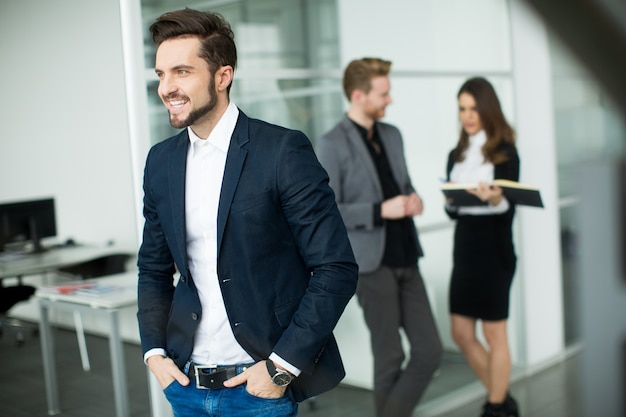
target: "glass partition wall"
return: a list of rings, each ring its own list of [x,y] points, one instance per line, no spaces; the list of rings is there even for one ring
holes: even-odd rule
[[[611,155],[623,155],[625,151],[626,126],[617,109],[608,96],[581,64],[555,36],[551,35],[549,39],[552,63],[555,129],[558,160],[559,194],[559,204],[561,212],[561,235],[563,275],[562,279],[564,302],[564,335],[567,346],[576,347],[581,343],[578,319],[580,315],[579,295],[576,291],[576,274],[580,257],[579,248],[578,211],[580,204],[579,196],[581,179],[579,175],[580,162],[592,157]]]
[[[335,0],[223,0],[188,3],[178,1],[142,0],[142,13],[145,41],[146,82],[149,105],[151,142],[154,143],[172,135],[177,131],[169,125],[167,113],[157,94],[158,82],[154,73],[155,46],[149,36],[148,26],[163,12],[188,7],[219,12],[232,24],[238,49],[238,62],[230,98],[249,116],[303,131],[313,140],[332,126],[343,107],[341,88],[337,80],[336,70],[339,66],[339,35]]]

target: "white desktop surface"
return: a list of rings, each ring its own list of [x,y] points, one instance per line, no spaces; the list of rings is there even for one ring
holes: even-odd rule
[[[122,253],[129,253],[129,251],[113,246],[100,246],[76,245],[74,246],[63,246],[52,248],[40,253],[28,254],[14,258],[10,258],[6,260],[0,260],[0,279],[4,278],[38,274],[53,271],[59,268],[75,265],[104,256]]]
[[[116,286],[121,289],[107,294],[99,295],[88,295],[77,293],[64,294],[53,292],[45,288],[38,288],[35,294],[36,297],[55,301],[59,301],[89,306],[95,309],[114,309],[134,305],[137,300],[137,270],[84,281],[85,282],[93,282]]]

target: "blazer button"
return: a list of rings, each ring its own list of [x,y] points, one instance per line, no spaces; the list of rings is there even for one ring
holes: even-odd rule
[[[184,283],[186,282],[186,278],[185,276],[181,276],[180,279],[180,281]]]
[[[194,321],[198,320],[198,314],[196,313],[192,313],[192,318]]]

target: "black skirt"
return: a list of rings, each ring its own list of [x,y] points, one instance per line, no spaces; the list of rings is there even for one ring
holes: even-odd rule
[[[513,245],[511,228],[513,214],[511,210],[505,214],[476,216],[470,215],[460,215],[457,220],[454,241],[453,259],[454,263],[449,292],[449,307],[451,313],[491,321],[502,320],[508,318],[510,289],[516,266],[516,258]]]

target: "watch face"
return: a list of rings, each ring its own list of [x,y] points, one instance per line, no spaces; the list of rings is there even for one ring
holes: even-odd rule
[[[289,384],[292,380],[292,376],[286,373],[278,372],[280,373],[275,374],[272,378],[273,383],[279,386],[285,386]]]

